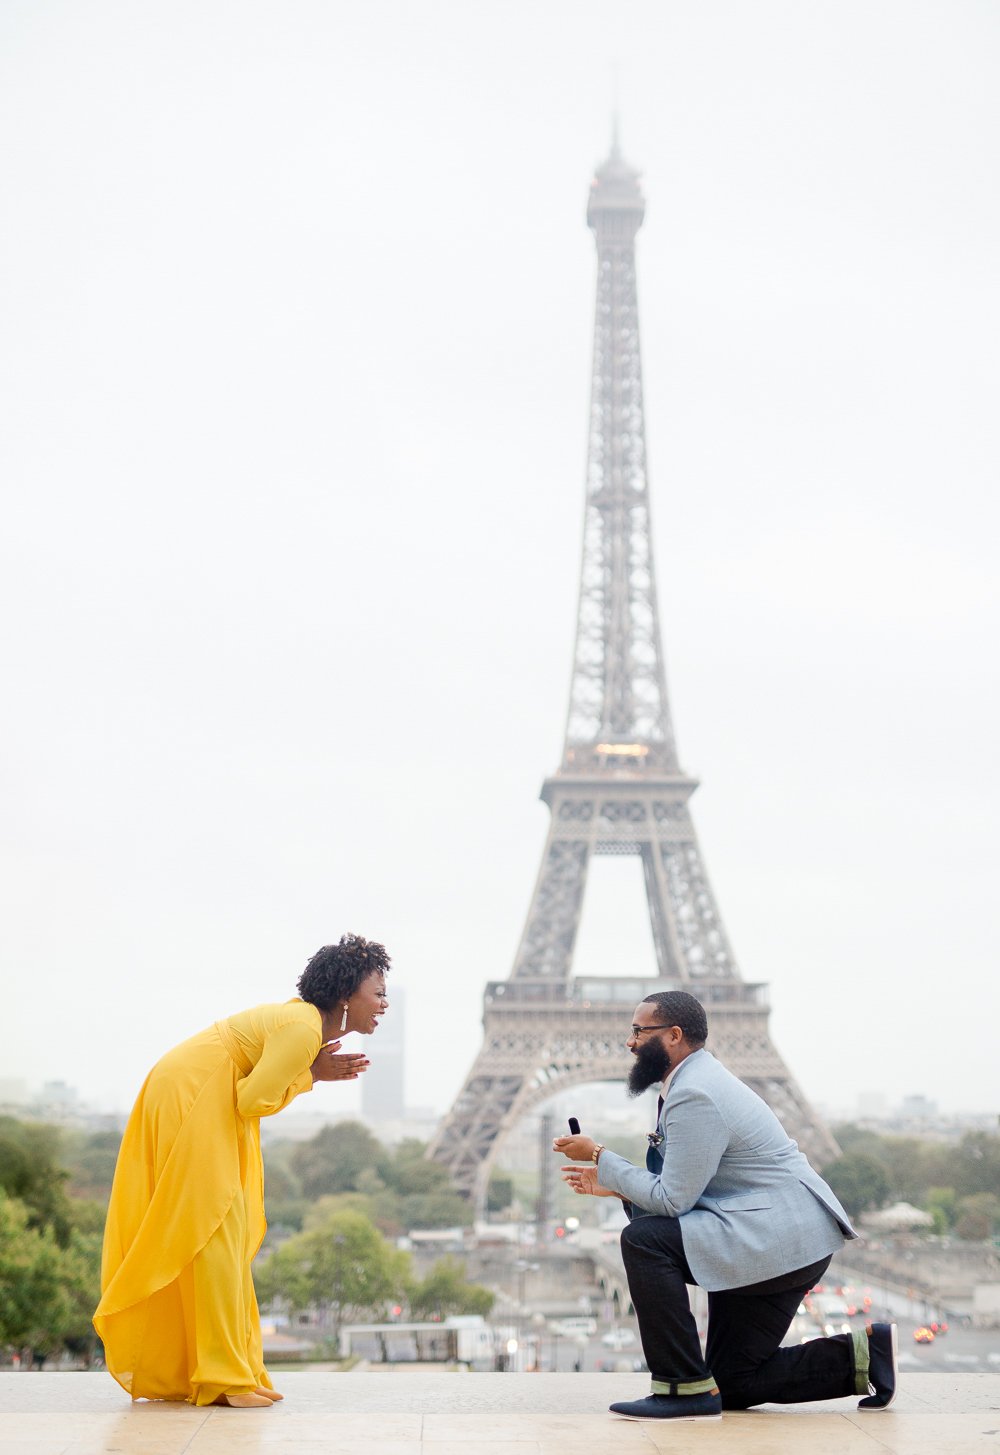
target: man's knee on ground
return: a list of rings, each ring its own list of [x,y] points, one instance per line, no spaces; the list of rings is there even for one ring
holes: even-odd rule
[[[748,1364],[742,1349],[728,1351],[716,1347],[712,1351],[709,1367],[719,1389],[723,1408],[731,1410],[745,1409],[761,1401],[753,1386],[755,1370],[752,1364]]]
[[[752,1394],[746,1381],[739,1378],[720,1376],[713,1369],[713,1374],[719,1389],[723,1410],[740,1410],[749,1408],[753,1405],[760,1402],[760,1394]]]

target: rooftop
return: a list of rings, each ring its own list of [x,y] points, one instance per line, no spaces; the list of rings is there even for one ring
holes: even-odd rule
[[[861,1414],[852,1400],[724,1414],[722,1420],[674,1425],[620,1421],[606,1411],[610,1399],[640,1397],[648,1391],[648,1376],[593,1374],[464,1374],[411,1372],[325,1373],[298,1371],[280,1375],[285,1401],[267,1410],[245,1411],[140,1402],[132,1406],[108,1375],[92,1373],[0,1373],[0,1449],[7,1455],[233,1455],[283,1455],[315,1455],[364,1450],[364,1455],[627,1455],[704,1451],[708,1455],[918,1455],[973,1455],[1000,1451],[1000,1374],[920,1374],[904,1377],[897,1403],[887,1412]]]

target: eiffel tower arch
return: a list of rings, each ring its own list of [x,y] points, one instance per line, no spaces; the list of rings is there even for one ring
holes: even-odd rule
[[[769,1103],[810,1159],[822,1166],[838,1149],[794,1081],[769,1037],[767,986],[742,980],[710,886],[688,805],[698,783],[680,770],[667,692],[652,553],[634,244],[645,210],[638,175],[622,158],[616,141],[592,182],[587,215],[597,246],[597,281],[583,542],[577,628],[564,748],[559,769],[544,782],[541,796],[551,811],[549,832],[519,948],[509,978],[485,987],[483,1044],[458,1096],[431,1144],[428,1154],[449,1168],[458,1187],[482,1208],[490,1169],[500,1143],[522,1116],[559,1092],[582,1083],[623,1079],[623,1038],[635,1003],[656,989],[687,988],[707,1006],[710,1050]],[[641,859],[656,959],[656,976],[604,979],[572,975],[573,954],[589,866],[593,855],[635,855]]]

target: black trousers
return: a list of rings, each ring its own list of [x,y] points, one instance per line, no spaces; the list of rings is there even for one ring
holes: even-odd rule
[[[820,1338],[785,1348],[779,1347],[804,1296],[824,1274],[831,1258],[766,1281],[708,1295],[709,1319],[704,1359],[685,1285],[697,1283],[685,1258],[679,1219],[656,1215],[636,1216],[621,1233],[621,1248],[647,1365],[656,1383],[692,1383],[714,1378],[726,1409],[742,1409],[765,1402],[794,1403],[843,1397],[857,1392],[853,1338],[851,1334]]]

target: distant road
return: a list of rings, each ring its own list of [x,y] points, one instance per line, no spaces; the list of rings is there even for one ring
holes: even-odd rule
[[[872,1313],[875,1318],[892,1319],[899,1324],[900,1364],[902,1370],[929,1372],[1000,1373],[1000,1329],[977,1329],[960,1325],[948,1309],[923,1298],[912,1298],[839,1263],[835,1278],[845,1286],[868,1289],[873,1299]],[[948,1334],[936,1337],[932,1345],[920,1345],[913,1341],[913,1330],[935,1320],[949,1322]]]

